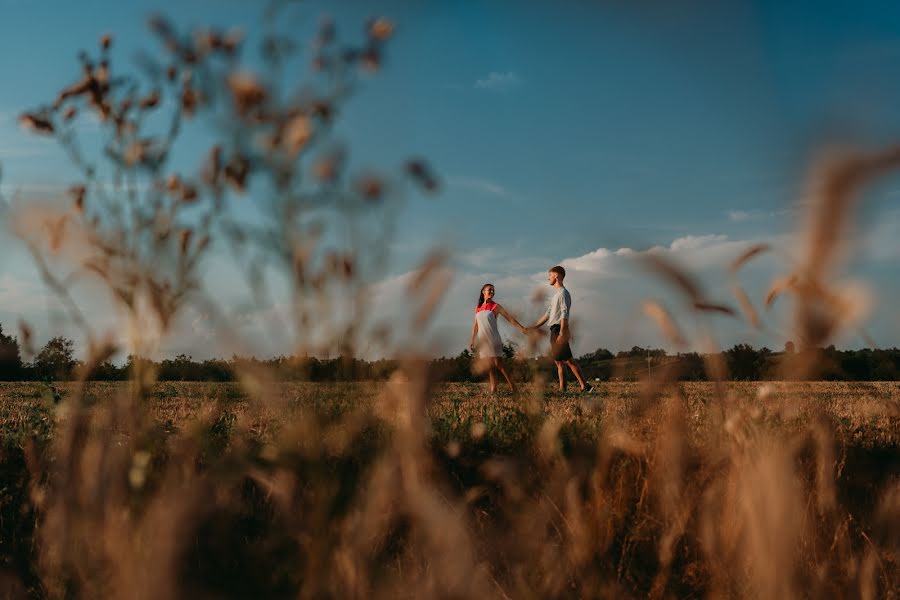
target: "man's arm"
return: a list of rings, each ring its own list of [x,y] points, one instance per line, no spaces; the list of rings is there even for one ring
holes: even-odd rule
[[[536,329],[540,327],[545,323],[546,323],[549,318],[549,314],[544,313],[541,318],[529,327],[526,329]]]
[[[564,343],[568,342],[570,338],[569,319],[569,315],[571,300],[568,291],[564,291],[564,295],[562,301],[560,315],[560,334],[558,338],[558,343]]]
[[[560,333],[557,339],[557,343],[561,343],[560,344],[568,342],[570,337],[569,333],[569,319],[564,317],[560,321]]]

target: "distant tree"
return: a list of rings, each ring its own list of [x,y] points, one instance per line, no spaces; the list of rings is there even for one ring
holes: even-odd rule
[[[2,324],[0,324],[0,380],[19,380],[22,376],[22,364],[17,338],[3,334]]]
[[[616,356],[620,358],[661,358],[666,356],[666,351],[662,349],[645,348],[637,346],[633,346],[630,350],[624,351],[619,351]]]
[[[90,375],[90,379],[98,381],[119,381],[127,379],[127,367],[123,366],[123,367],[118,366],[108,359],[98,365]]]
[[[585,376],[590,379],[610,380],[613,370],[613,361],[616,355],[604,348],[598,348],[597,350],[579,357],[578,362]]]
[[[758,351],[748,344],[737,344],[724,352],[731,379],[736,380],[758,380],[763,379],[763,375],[767,368],[768,355],[771,353],[766,347]]]
[[[48,341],[35,357],[32,367],[36,375],[41,379],[57,381],[63,381],[71,379],[76,362],[74,358],[74,342],[61,336],[56,336]]]
[[[898,369],[895,363],[886,351],[877,351],[872,353],[873,355],[872,379],[879,381],[896,381],[898,378]]]
[[[690,352],[686,353],[681,353],[677,355],[676,359],[679,365],[678,378],[683,381],[703,381],[707,379],[706,366],[703,358],[698,352]]]

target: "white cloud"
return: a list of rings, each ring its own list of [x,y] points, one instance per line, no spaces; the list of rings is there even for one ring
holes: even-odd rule
[[[749,220],[754,219],[756,215],[752,212],[741,210],[731,210],[726,213],[729,220],[733,222],[740,222]]]
[[[754,221],[766,219],[774,219],[795,214],[796,209],[785,209],[774,211],[748,210],[728,210],[725,213],[729,221],[737,223],[740,222]]]
[[[518,75],[511,71],[505,72],[491,72],[484,78],[476,80],[475,84],[475,88],[491,91],[506,91],[519,86],[522,82]]]
[[[466,177],[449,177],[446,182],[449,186],[486,193],[505,198],[510,196],[509,190],[502,185],[491,180],[478,178]]]
[[[669,249],[674,252],[690,250],[694,250],[700,248],[720,244],[728,239],[725,235],[714,235],[704,235],[700,236],[688,235],[676,239],[670,244]]]

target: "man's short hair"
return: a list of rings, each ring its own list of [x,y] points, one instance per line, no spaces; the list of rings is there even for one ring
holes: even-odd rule
[[[553,267],[549,270],[549,271],[557,274],[559,279],[564,279],[566,274],[565,270],[562,266],[558,265]]]

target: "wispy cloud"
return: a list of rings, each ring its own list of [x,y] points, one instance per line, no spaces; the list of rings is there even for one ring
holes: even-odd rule
[[[490,72],[486,77],[476,80],[475,84],[475,88],[490,91],[506,91],[512,89],[521,85],[522,81],[518,75],[510,70],[506,72]]]
[[[512,196],[510,190],[501,184],[489,179],[459,176],[454,176],[447,179],[448,186],[490,194],[500,197],[509,198]]]
[[[750,210],[730,210],[725,213],[729,221],[737,223],[751,221],[776,218],[794,214],[795,210],[785,209],[784,210],[772,211]]]

